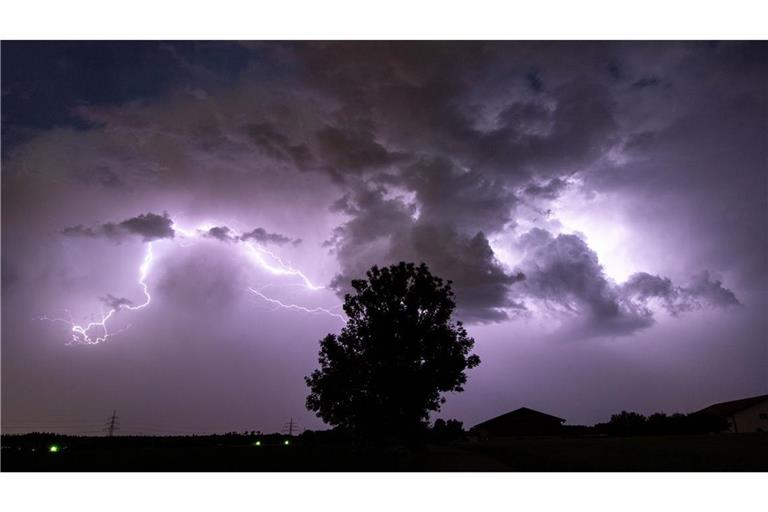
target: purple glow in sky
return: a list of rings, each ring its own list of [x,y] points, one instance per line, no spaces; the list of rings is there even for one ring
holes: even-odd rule
[[[471,372],[463,394],[451,395],[438,417],[461,419],[467,426],[521,406],[544,410],[576,424],[603,421],[619,410],[687,412],[715,402],[768,392],[768,167],[768,47],[765,43],[629,42],[303,42],[299,43],[7,42],[2,44],[2,401],[3,433],[40,429],[81,431],[118,409],[125,433],[173,433],[243,430],[275,431],[291,416],[307,429],[323,427],[304,407],[304,377],[316,366],[318,340],[343,326],[342,296],[369,266],[425,261],[433,272],[454,282],[459,318],[465,321],[483,363]]]

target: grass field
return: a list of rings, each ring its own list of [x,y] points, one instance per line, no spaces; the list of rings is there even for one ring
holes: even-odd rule
[[[768,470],[768,434],[721,434],[715,435],[607,438],[549,437],[499,438],[482,441],[430,444],[416,448],[396,447],[360,450],[344,443],[330,443],[275,436],[250,437],[242,436],[158,437],[129,437],[99,438],[52,436],[3,436],[0,464],[3,471],[764,471]]]
[[[768,471],[768,434],[721,434],[712,435],[606,438],[535,438],[496,440],[471,446],[466,449],[488,456],[513,471]]]

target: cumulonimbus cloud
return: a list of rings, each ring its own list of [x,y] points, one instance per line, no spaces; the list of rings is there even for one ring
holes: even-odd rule
[[[351,216],[350,220],[338,228],[326,245],[332,249],[341,264],[341,271],[331,283],[341,296],[349,290],[349,281],[362,275],[372,263],[389,264],[401,261],[425,262],[433,272],[451,281],[456,293],[458,309],[463,320],[473,322],[487,322],[500,321],[509,317],[508,311],[519,307],[509,296],[509,288],[524,277],[518,273],[508,272],[496,258],[484,232],[460,230],[453,222],[441,222],[432,215],[418,216],[415,207],[401,198],[388,198],[385,188],[362,188],[338,203],[335,207]]]
[[[368,42],[352,45],[344,43],[296,43],[287,54],[281,44],[268,45],[260,50],[294,62],[300,86],[271,94],[255,85],[229,95],[207,94],[204,102],[185,95],[177,109],[138,104],[78,109],[78,115],[95,126],[88,132],[98,143],[78,152],[77,169],[103,169],[97,163],[110,160],[109,172],[118,174],[120,183],[133,184],[150,176],[170,176],[200,190],[212,191],[211,180],[233,179],[230,187],[214,188],[231,198],[240,178],[254,179],[253,166],[270,170],[262,176],[313,175],[327,180],[333,215],[342,216],[326,245],[338,259],[339,271],[333,282],[341,294],[349,279],[361,276],[369,266],[406,260],[425,263],[454,282],[461,312],[470,321],[503,321],[533,300],[587,318],[597,332],[629,332],[651,325],[656,306],[678,315],[699,307],[728,307],[738,302],[735,293],[705,271],[685,285],[640,271],[625,283],[615,284],[602,272],[596,253],[582,240],[559,234],[533,251],[539,256],[507,269],[490,243],[498,237],[519,237],[531,224],[560,232],[548,223],[559,221],[551,208],[577,173],[585,195],[610,190],[631,198],[662,180],[676,191],[674,199],[664,199],[672,212],[696,210],[695,222],[716,224],[718,236],[729,241],[714,249],[696,239],[705,269],[742,268],[731,259],[744,259],[743,275],[758,276],[766,263],[755,240],[764,240],[760,213],[765,204],[759,187],[747,186],[732,199],[751,213],[735,222],[728,212],[716,214],[698,207],[721,197],[723,175],[711,158],[675,167],[676,173],[660,174],[667,162],[704,154],[695,149],[720,144],[742,184],[752,183],[762,169],[761,145],[753,142],[762,125],[765,94],[752,86],[765,78],[764,69],[754,65],[757,47],[745,45],[649,47],[628,51],[620,44],[575,44],[465,43],[447,46],[404,42]],[[299,243],[295,239],[259,228],[239,235],[225,225],[212,228],[205,235],[223,241],[245,240],[274,244]],[[117,237],[143,229],[121,223],[93,227],[73,226],[66,234]],[[712,104],[710,90],[694,80],[708,69],[716,70],[711,87],[722,87],[723,100]],[[164,141],[141,152],[117,151],[149,136]],[[722,140],[711,131],[713,119],[728,121],[731,128]],[[701,183],[702,197],[688,201],[690,179]],[[732,62],[752,62],[735,83]],[[682,106],[674,91],[686,87],[695,94]],[[530,205],[538,212],[535,220],[522,218],[521,209]],[[661,55],[668,57],[659,67],[645,65]],[[190,161],[207,172],[188,173]],[[30,146],[29,154],[39,155],[40,146]],[[643,218],[656,215],[653,211],[641,211]]]
[[[560,234],[556,236],[541,228],[534,228],[521,236],[518,243],[525,256],[517,268],[527,277],[515,291],[523,302],[533,300],[556,313],[585,317],[584,327],[589,335],[627,335],[654,323],[654,313],[651,307],[654,302],[674,315],[705,307],[725,308],[739,305],[736,295],[705,271],[699,274],[687,285],[675,285],[671,279],[643,272],[632,274],[625,283],[618,284],[606,276],[596,254],[581,237],[573,234]]]

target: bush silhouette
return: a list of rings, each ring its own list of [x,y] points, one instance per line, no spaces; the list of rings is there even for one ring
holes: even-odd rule
[[[468,354],[475,343],[460,323],[450,319],[456,306],[450,284],[431,274],[427,266],[402,263],[385,268],[372,267],[366,274],[367,279],[352,280],[355,293],[346,295],[343,307],[349,319],[339,335],[329,334],[320,343],[319,368],[305,379],[311,391],[306,402],[308,408],[329,424],[367,436],[410,437],[425,430],[430,411],[438,411],[445,400],[441,393],[462,391],[466,380],[465,370],[479,365],[479,356]]]
[[[684,414],[676,413],[671,415],[661,412],[655,413],[646,418],[644,415],[634,412],[623,411],[619,414],[614,414],[608,423],[599,423],[594,426],[594,430],[600,433],[617,436],[654,435],[681,435],[700,434],[724,431],[728,429],[728,421],[722,418],[699,413]]]
[[[454,419],[450,419],[446,421],[442,419],[437,419],[434,423],[431,431],[433,439],[440,441],[449,441],[465,438],[465,432],[463,428],[463,422]]]

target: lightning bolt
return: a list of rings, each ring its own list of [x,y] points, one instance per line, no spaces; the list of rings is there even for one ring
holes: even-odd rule
[[[52,318],[45,316],[40,317],[41,320],[66,323],[71,329],[71,341],[67,344],[98,344],[106,341],[111,337],[128,329],[130,325],[117,331],[111,332],[106,324],[121,310],[135,311],[148,307],[152,301],[147,281],[154,258],[153,242],[148,242],[146,252],[139,269],[139,281],[145,300],[139,305],[121,304],[111,307],[106,313],[102,313],[100,320],[78,325],[72,318]],[[327,287],[315,285],[304,273],[283,261],[278,255],[264,247],[255,244],[247,240],[242,240],[240,234],[233,230],[233,240],[242,247],[247,258],[258,267],[275,276],[296,278],[301,282],[291,286],[299,286],[311,291],[325,290]],[[345,322],[345,317],[328,309],[320,307],[310,308],[295,304],[288,304],[266,295],[260,290],[251,287],[247,289],[262,299],[280,308],[312,314],[325,314]],[[204,223],[194,229],[187,229],[175,224],[172,227],[175,233],[181,234],[183,238],[197,239],[216,224]],[[189,247],[183,240],[179,243],[183,247]]]
[[[123,304],[110,308],[108,312],[102,315],[101,321],[93,321],[86,324],[77,324],[71,319],[41,317],[42,320],[67,323],[71,328],[72,336],[71,341],[67,344],[97,344],[105,341],[110,337],[120,333],[130,327],[130,326],[115,332],[108,331],[107,323],[116,313],[122,309],[134,311],[142,309],[148,306],[151,301],[151,296],[146,282],[151,264],[154,258],[152,242],[148,242],[147,249],[143,261],[139,269],[139,283],[142,288],[145,300],[142,304],[137,305]],[[91,335],[91,331],[98,333]]]
[[[263,247],[256,247],[252,242],[244,241],[244,246],[249,257],[264,269],[275,275],[282,276],[295,276],[302,280],[307,289],[314,291],[325,289],[325,287],[315,285],[300,271],[284,263],[277,255]],[[277,262],[276,266],[266,261],[265,254]]]
[[[315,285],[304,273],[288,264],[283,261],[278,255],[264,247],[256,244],[247,240],[242,240],[241,235],[237,230],[230,229],[231,235],[231,239],[243,248],[247,258],[253,262],[263,270],[277,276],[292,276],[300,279],[306,289],[313,291],[327,289],[327,287]],[[211,228],[218,224],[212,223],[204,223],[193,229],[184,228],[174,223],[172,226],[175,232],[181,233],[184,237],[192,239],[198,238]]]
[[[269,297],[264,294],[260,291],[249,286],[249,291],[266,301],[280,308],[298,311],[313,314],[322,313],[337,318],[343,322],[346,322],[345,317],[328,309],[320,307],[310,308],[294,304],[287,304],[277,299]]]

